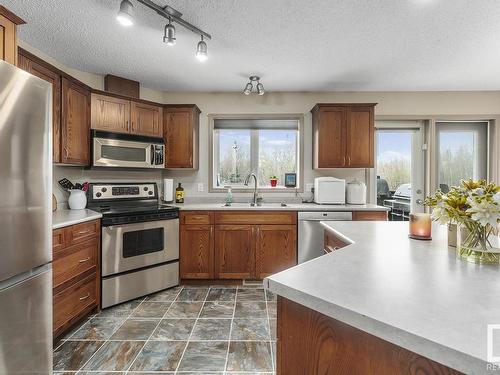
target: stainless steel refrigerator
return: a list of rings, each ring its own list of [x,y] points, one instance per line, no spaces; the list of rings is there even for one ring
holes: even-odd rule
[[[52,301],[51,240],[52,129],[52,89],[51,84],[0,60],[0,374],[52,374]]]

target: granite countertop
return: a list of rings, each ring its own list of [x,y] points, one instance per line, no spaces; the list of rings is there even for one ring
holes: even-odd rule
[[[189,203],[190,202],[182,204],[172,204],[175,206],[180,208],[180,210],[242,210],[287,211],[388,211],[388,208],[381,206],[371,204],[359,205],[351,205],[347,204],[343,205],[321,205],[313,203],[289,203],[285,206],[281,206],[279,202],[270,203],[264,202],[262,206],[251,207],[249,203],[234,203],[230,206],[224,206],[224,202],[198,203],[195,202]]]
[[[462,372],[478,374],[487,373],[487,324],[500,324],[500,267],[476,265],[457,259],[454,250],[447,247],[446,227],[433,225],[433,241],[421,241],[408,239],[408,222],[331,222],[320,222],[324,227],[350,244],[341,249],[266,278],[265,284],[272,292],[383,339]]]
[[[77,210],[63,209],[59,209],[52,213],[52,229],[56,229],[76,224],[101,218],[103,214],[87,209]]]

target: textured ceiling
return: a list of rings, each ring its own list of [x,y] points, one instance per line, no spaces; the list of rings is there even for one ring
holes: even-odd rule
[[[235,0],[154,0],[161,5],[169,4],[183,13],[185,19],[212,34],[213,40],[208,42],[209,60],[201,64],[193,57],[199,37],[177,25],[177,46],[168,48],[162,41],[165,19],[133,0],[136,12],[136,24],[130,28],[123,28],[114,18],[121,0],[4,0],[3,4],[28,22],[19,29],[21,39],[66,65],[81,70],[101,74],[111,73],[137,80],[147,87],[171,91],[241,91],[249,74],[260,74],[267,91],[373,91],[454,90],[500,90],[500,0],[494,0]]]

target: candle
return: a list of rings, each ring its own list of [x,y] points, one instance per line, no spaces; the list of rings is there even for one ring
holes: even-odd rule
[[[410,213],[409,218],[409,237],[414,239],[429,240],[431,239],[431,226],[432,228],[431,219],[431,215],[426,213]]]

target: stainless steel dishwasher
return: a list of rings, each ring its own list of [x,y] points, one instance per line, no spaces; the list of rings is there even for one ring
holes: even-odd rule
[[[324,228],[320,225],[320,221],[352,221],[352,212],[335,212],[330,211],[326,212],[298,212],[298,264],[302,263],[323,255],[324,241]]]

